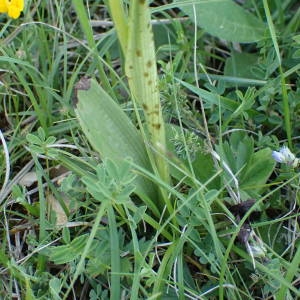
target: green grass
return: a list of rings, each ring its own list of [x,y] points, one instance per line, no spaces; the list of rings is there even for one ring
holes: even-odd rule
[[[128,7],[125,1],[28,1],[19,19],[12,20],[0,14],[0,211],[1,215],[0,272],[0,299],[273,299],[295,299],[299,297],[300,252],[299,241],[299,160],[293,165],[275,163],[271,152],[286,144],[299,158],[300,106],[300,11],[295,0],[283,1],[244,1],[242,6],[236,6],[233,1],[209,2],[175,1],[165,5],[163,1],[152,1],[149,12],[145,1],[139,1]]]

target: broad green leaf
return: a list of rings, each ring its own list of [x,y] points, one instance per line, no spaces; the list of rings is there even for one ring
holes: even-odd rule
[[[72,261],[78,258],[81,254],[87,241],[88,235],[86,234],[83,235],[79,236],[72,240],[70,244],[66,245],[58,246],[49,248],[50,253],[49,254],[50,258],[48,258],[56,264],[64,264]]]
[[[262,189],[266,183],[269,177],[273,171],[276,163],[275,162],[271,155],[272,151],[268,148],[259,151],[253,154],[249,162],[247,167],[241,176],[240,181],[240,187],[247,192],[252,192],[250,191],[256,192]]]
[[[244,9],[233,1],[229,0],[199,0],[195,1],[187,0],[177,0],[179,8],[183,10],[194,22],[196,15],[197,25],[204,29],[207,32],[212,35],[228,41],[244,43],[256,42],[262,39],[266,28],[263,22],[252,14]]]
[[[232,57],[227,58],[225,63],[224,74],[224,75],[229,76],[233,76],[238,78],[251,79],[263,79],[263,75],[265,75],[258,72],[255,72],[253,67],[258,64],[258,55],[254,54],[233,52],[231,56]],[[231,85],[232,86],[236,85],[234,84],[236,83],[227,83],[227,86]]]
[[[238,154],[236,158],[236,164],[235,162],[237,172],[243,169],[244,166],[250,162],[248,161],[250,161],[254,151],[254,143],[253,139],[247,136],[238,144],[236,151],[237,149],[237,151]]]
[[[85,80],[86,84],[81,82],[84,86],[77,88],[77,95],[78,101],[75,110],[81,126],[89,141],[96,151],[98,151],[102,159],[108,158],[117,164],[122,160],[131,158],[134,163],[146,169],[151,171],[151,167],[143,141],[140,134],[123,111],[95,80]],[[155,199],[156,195],[156,190],[153,184],[141,176],[137,176],[135,180],[137,194],[141,196],[145,196],[151,199]]]

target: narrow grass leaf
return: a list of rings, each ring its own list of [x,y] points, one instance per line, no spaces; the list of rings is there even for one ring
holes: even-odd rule
[[[110,84],[103,67],[103,64],[100,57],[96,51],[97,46],[94,37],[93,31],[87,14],[82,0],[72,0],[73,4],[73,6],[77,15],[83,31],[86,37],[89,46],[95,54],[94,57],[97,63],[97,68],[102,82],[105,88],[108,92],[112,93],[111,87]]]
[[[119,238],[118,231],[115,216],[114,210],[112,206],[111,205],[108,209],[109,230],[110,234],[110,238],[111,260],[111,294],[110,299],[115,300],[119,300],[121,295],[120,289],[121,283],[120,285],[120,280],[121,264],[120,259]]]
[[[285,279],[287,283],[289,282],[292,286],[292,282],[293,280],[295,275],[299,272],[300,258],[300,245],[298,242],[298,246],[296,252],[288,270],[287,271],[285,278]],[[288,287],[287,285],[282,284],[280,289],[279,290],[276,295],[276,299],[280,300],[284,300],[287,293]],[[297,294],[300,295],[300,293]]]
[[[285,79],[282,67],[282,60],[281,58],[279,46],[277,40],[276,33],[274,25],[268,4],[268,0],[263,0],[263,4],[268,25],[270,33],[278,61],[280,65],[279,67],[281,84],[282,96],[282,101],[284,116],[285,128],[287,136],[289,147],[292,148],[292,132],[290,112],[290,107]]]
[[[108,0],[108,4],[110,9],[110,13],[114,22],[114,23],[120,44],[124,54],[126,52],[128,37],[128,24],[127,17],[124,10],[123,1],[119,0]]]
[[[256,260],[255,263],[256,267],[259,271],[264,273],[266,274],[271,278],[275,280],[280,283],[284,290],[290,289],[295,294],[297,298],[294,299],[296,299],[300,297],[300,290],[293,286],[291,282],[277,273],[278,272],[273,272],[264,264]],[[249,254],[242,250],[238,247],[234,245],[233,244],[232,248],[237,254],[243,258],[248,260],[250,263],[251,259],[251,258]],[[286,294],[284,294],[283,297],[279,298],[276,297],[276,299],[281,299],[279,300],[288,299],[284,297],[287,295]],[[290,274],[294,272],[296,270],[293,266],[292,268],[293,270]],[[275,296],[279,296],[278,292]],[[225,241],[226,243],[229,241]]]
[[[66,300],[74,285],[78,277],[81,273],[83,271],[84,267],[85,260],[91,247],[96,234],[99,229],[99,225],[102,218],[106,213],[108,208],[108,206],[107,202],[104,202],[104,203],[100,205],[90,233],[86,240],[86,242],[79,261],[77,265],[76,270],[73,276],[73,278],[62,300]]]

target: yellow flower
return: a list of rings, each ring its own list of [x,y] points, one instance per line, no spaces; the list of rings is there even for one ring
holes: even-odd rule
[[[15,19],[19,17],[24,8],[24,0],[0,0],[0,13],[7,13],[9,17]]]

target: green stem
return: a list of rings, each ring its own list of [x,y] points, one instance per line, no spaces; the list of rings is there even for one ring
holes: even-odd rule
[[[282,93],[283,108],[284,116],[285,128],[286,130],[289,148],[292,149],[292,133],[290,115],[289,101],[288,98],[287,89],[285,81],[285,77],[281,65],[280,68],[280,74]]]
[[[39,241],[40,243],[44,243],[46,239],[47,234],[46,229],[46,216],[47,208],[42,179],[43,173],[43,169],[38,160],[37,156],[33,153],[33,159],[35,163],[36,169],[38,186],[39,200]],[[39,272],[43,272],[45,270],[46,264],[46,257],[43,255],[39,254],[38,259],[38,263],[37,268]]]
[[[120,258],[119,239],[118,230],[113,207],[111,204],[108,208],[108,216],[109,224],[110,238],[111,260],[111,284],[110,288],[111,292],[110,299],[113,300],[117,300],[121,299],[121,295],[120,286],[121,286],[120,279],[121,266]]]

